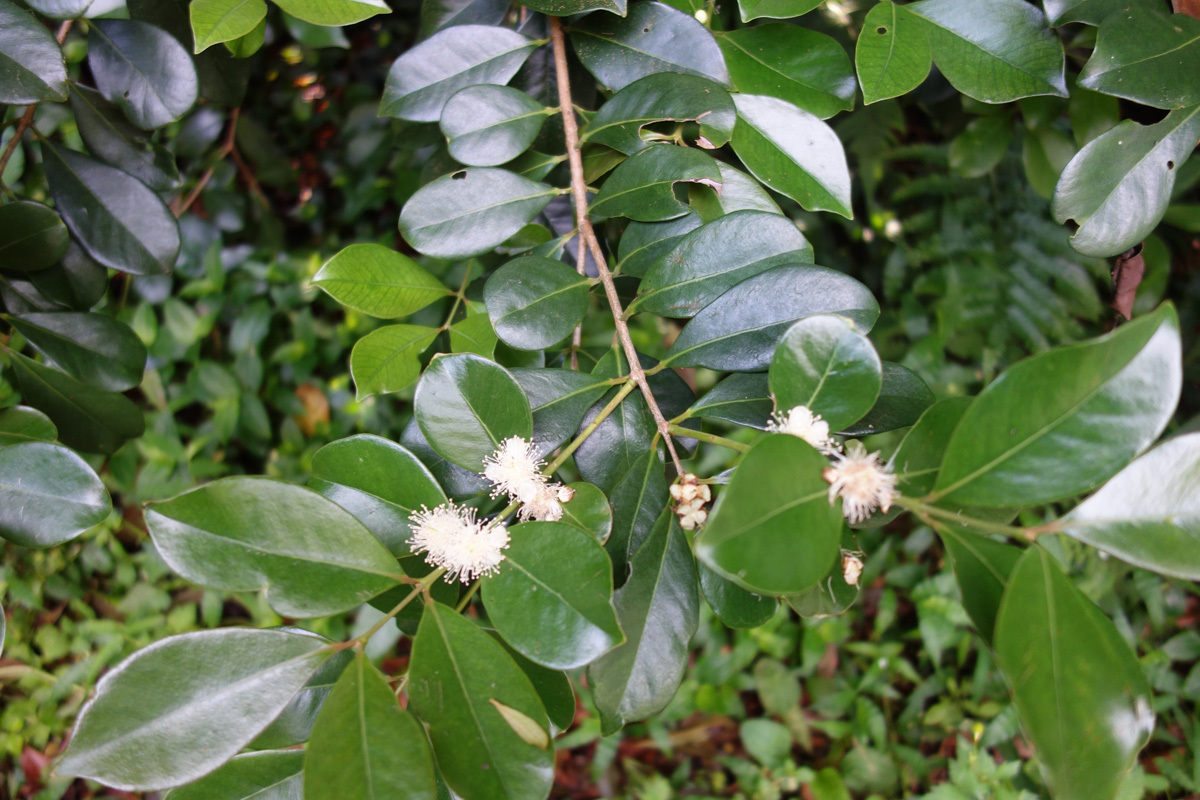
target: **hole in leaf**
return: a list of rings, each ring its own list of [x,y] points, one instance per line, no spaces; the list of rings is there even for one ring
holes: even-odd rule
[[[1167,164],[1167,169],[1169,170],[1173,170],[1175,165],[1173,161],[1168,161]]]
[[[876,30],[877,34],[883,35],[887,34],[888,30],[887,26],[879,26]]]
[[[466,178],[467,172],[464,170],[452,174],[451,179],[454,180],[461,180]]]
[[[650,28],[649,27],[645,27],[644,29],[643,27],[643,33],[648,33],[650,32]]]

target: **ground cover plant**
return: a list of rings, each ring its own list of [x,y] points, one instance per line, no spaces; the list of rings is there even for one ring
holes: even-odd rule
[[[744,0],[735,4],[602,0],[387,3],[382,0],[0,0],[0,179],[0,511],[7,634],[0,740],[9,796],[324,797],[989,797],[1120,798],[1200,792],[1197,740],[1200,433],[1196,433],[1196,291],[1200,117],[1200,19],[1186,2],[920,0],[911,4]]]

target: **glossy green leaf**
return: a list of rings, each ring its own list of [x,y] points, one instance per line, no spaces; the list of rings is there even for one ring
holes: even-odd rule
[[[1200,20],[1185,13],[1168,15],[1156,13],[1154,9],[1128,6],[1106,18],[1100,28],[1095,49],[1079,76],[1079,86],[1161,109],[1179,109],[1200,104],[1200,82],[1183,77],[1200,74]]]
[[[572,16],[594,10],[604,10],[622,17],[627,14],[627,0],[535,0],[525,7],[534,11],[553,16]]]
[[[84,16],[91,6],[95,5],[95,0],[25,0],[25,4],[38,13],[56,19],[67,19]]]
[[[701,150],[666,144],[657,144],[646,148],[620,164],[608,178],[589,208],[593,215],[613,217],[622,216],[645,222],[665,221],[685,215],[689,209],[677,200],[674,193],[675,184],[682,182],[698,182],[711,185],[720,185],[721,174],[716,161]]]
[[[778,343],[791,324],[812,314],[831,313],[849,317],[860,330],[868,331],[878,316],[877,302],[866,287],[842,273],[820,266],[787,266],[774,269],[743,281],[707,306],[688,323],[668,352],[665,362],[675,367],[698,366],[730,371],[755,371],[767,368]]]
[[[348,650],[342,650],[334,654],[323,663],[268,728],[256,737],[249,747],[255,750],[277,750],[308,742],[318,715],[325,701],[343,672],[353,659],[354,653]],[[287,627],[279,629],[319,638],[317,634],[295,627]],[[394,591],[409,592],[409,586],[396,587]],[[395,606],[394,602],[387,606],[389,610]],[[385,597],[387,592],[372,601]]]
[[[462,164],[474,166],[494,166],[513,160],[531,146],[551,111],[522,91],[505,86],[482,84],[464,87],[449,98],[441,110],[440,128],[447,138],[450,155]]]
[[[228,591],[255,591],[266,588],[269,604],[284,616],[317,617],[347,611],[397,583],[399,570],[391,553],[349,512],[311,490],[265,478],[232,477],[218,480],[148,507],[145,520],[157,551],[174,571],[195,583]]]
[[[941,71],[953,86],[968,97],[987,103],[1004,103],[1023,97],[1041,95],[1068,96],[1065,80],[1065,54],[1061,43],[1049,27],[1043,14],[1038,8],[1021,0],[924,0],[904,6],[925,20],[934,59]]]
[[[1179,329],[1175,311],[1169,304],[1098,339],[1052,350],[1017,362],[984,390],[965,413],[948,446],[933,496],[952,502],[985,506],[1020,506],[1048,502],[1089,491],[1117,472],[1158,437],[1171,417],[1179,398],[1182,380]]]
[[[768,377],[761,373],[734,373],[720,382],[696,402],[689,410],[689,416],[719,419],[762,430],[766,427],[773,410],[773,403],[769,396]]]
[[[395,693],[385,678],[360,651],[343,673],[324,704],[313,731],[304,762],[303,795],[306,800],[341,800],[348,797],[363,798],[387,797],[397,800],[434,800],[437,796],[432,755],[423,727],[411,714],[399,706]]]
[[[733,149],[752,174],[768,187],[791,198],[810,211],[827,210],[852,219],[850,177],[842,144],[833,130],[816,116],[786,101],[770,96],[739,94],[734,96],[739,119],[732,143]]]
[[[882,0],[870,10],[865,19],[856,45],[855,58],[858,80],[862,90],[865,103],[869,104],[906,94],[914,89],[926,79],[932,66],[932,52],[927,34],[921,21],[904,6],[898,6],[890,0]]]
[[[350,367],[359,400],[375,394],[385,394],[402,390],[412,384],[420,374],[421,367],[419,357],[433,342],[438,333],[436,329],[410,325],[390,325],[375,330],[358,341],[351,352]]]
[[[652,223],[630,222],[620,240],[618,252],[618,262],[615,271],[628,276],[642,277],[659,258],[670,252],[683,235],[699,227],[703,223],[699,213],[692,211],[683,216],[669,221]]]
[[[673,512],[666,510],[660,515],[648,537],[633,555],[631,578],[616,592],[615,601],[620,624],[626,635],[626,642],[608,653],[589,667],[587,675],[601,719],[601,732],[610,736],[628,723],[647,719],[658,713],[670,702],[682,680],[688,660],[688,645],[698,625],[699,595],[695,561]]]
[[[29,275],[29,283],[33,285],[38,293],[59,307],[81,311],[86,311],[98,303],[108,289],[109,277],[108,270],[86,254],[77,242],[72,241],[66,253],[58,264]],[[21,310],[14,306],[13,311]]]
[[[915,372],[901,365],[884,361],[882,365],[882,386],[875,404],[865,416],[838,433],[849,436],[864,436],[903,428],[915,424],[924,412],[934,403],[936,398],[928,386]]]
[[[773,356],[769,372],[769,388],[779,411],[784,412],[801,405],[822,417],[832,430],[837,430],[859,419],[870,410],[877,398],[882,384],[882,364],[869,339],[857,330],[850,319],[829,315],[815,315],[799,321],[789,329],[781,340]]]
[[[232,41],[248,34],[265,19],[267,12],[265,0],[194,0],[189,7],[190,18],[195,40],[195,52],[199,53],[216,44]]]
[[[1079,226],[1071,241],[1074,248],[1085,255],[1104,256],[1117,255],[1141,241],[1152,232],[1166,210],[1175,182],[1176,168],[1182,166],[1200,137],[1200,104],[1192,108],[1171,112],[1160,122],[1146,127],[1127,119],[1089,143],[1066,165],[1055,191],[1053,206],[1055,218],[1061,223],[1072,221]]]
[[[0,447],[4,447],[27,442],[54,442],[57,438],[58,432],[52,421],[44,414],[36,409],[26,406],[11,406],[0,409]]]
[[[436,452],[451,462],[474,472],[482,472],[484,459],[497,450],[503,440],[515,436],[530,440],[533,428],[530,405],[525,393],[510,373],[499,365],[475,355],[461,354],[435,357],[419,382],[414,399],[414,413],[425,437]]]
[[[0,269],[24,272],[33,272],[46,269],[58,263],[67,251],[70,241],[66,226],[56,212],[43,204],[27,200],[19,200],[0,205]]]
[[[451,351],[455,353],[471,353],[493,360],[499,339],[485,310],[477,313],[470,313],[467,317],[451,326],[448,332],[451,346]]]
[[[828,485],[821,476],[829,462],[807,443],[797,437],[780,434],[761,437],[741,460],[729,485],[719,495],[710,517],[695,543],[696,556],[721,576],[751,591],[774,595],[800,593],[810,588],[828,574],[839,552],[842,523],[841,507],[828,501]]]
[[[778,266],[813,262],[812,247],[794,223],[785,217],[757,211],[739,211],[719,218],[679,238],[673,247],[650,265],[641,284],[638,297],[628,308],[673,317],[691,317],[722,294],[744,280]]]
[[[493,486],[480,474],[470,471],[451,463],[434,451],[425,438],[415,418],[410,418],[401,435],[400,443],[416,455],[429,469],[451,499],[460,500],[489,492]]]
[[[610,385],[599,377],[566,369],[515,369],[510,372],[527,395],[533,414],[534,442],[540,454],[548,453],[572,437],[578,430],[585,416],[594,403],[610,390]]]
[[[502,646],[515,663],[527,676],[545,707],[551,726],[550,733],[554,735],[571,727],[575,719],[577,704],[570,677],[564,672],[545,668],[524,657],[509,645],[494,630],[489,632]]]
[[[99,92],[74,84],[71,93],[71,104],[80,134],[89,151],[107,163],[135,177],[156,191],[165,191],[178,185],[180,178],[173,154],[164,147],[149,140],[145,133],[129,123],[118,107],[108,102]]]
[[[304,752],[300,750],[280,750],[249,753],[237,756],[214,772],[195,782],[171,791],[165,796],[165,800],[292,800],[301,796],[303,789]]]
[[[429,0],[421,3],[419,39],[425,39],[445,28],[462,25],[500,25],[510,8],[500,0]]]
[[[277,715],[330,653],[321,638],[278,631],[229,628],[174,636],[149,645],[105,675],[97,684],[95,696],[82,710],[68,749],[56,769],[60,775],[88,777],[125,791],[156,790],[192,782],[227,762]]]
[[[992,642],[996,617],[1009,576],[1023,553],[1020,548],[972,533],[959,526],[938,523],[935,527],[952,559],[954,571],[962,596],[963,605],[980,635],[988,643]]]
[[[923,496],[932,490],[945,455],[946,448],[958,424],[973,398],[958,397],[940,400],[929,407],[907,433],[896,451],[893,460],[900,493],[909,496]]]
[[[378,318],[392,319],[406,316],[451,293],[439,281],[407,256],[377,244],[355,244],[345,248],[327,261],[312,279],[312,283],[325,291],[341,304]]]
[[[122,171],[100,163],[73,151],[54,146],[43,140],[42,150],[47,181],[58,210],[71,232],[90,256],[104,266],[137,275],[169,273],[173,268],[181,246],[178,226],[174,217],[160,198],[144,184]]]
[[[790,102],[822,119],[852,109],[857,85],[848,56],[840,44],[829,36],[786,23],[773,23],[730,31],[717,37],[733,82],[739,92],[772,96]]]
[[[94,388],[82,383],[59,371],[45,366],[18,354],[12,354],[11,364],[24,402],[44,412],[58,428],[60,442],[82,452],[112,454],[127,440],[141,436],[145,429],[142,410],[123,395]]]
[[[546,712],[528,677],[496,641],[448,607],[436,603],[427,605],[413,644],[409,672],[409,706],[427,725],[440,770],[451,790],[464,800],[524,800],[547,797],[553,780],[553,753],[524,742],[490,701],[494,700],[525,715],[544,729],[546,725]]]
[[[594,14],[586,17],[571,28],[571,40],[579,59],[601,84],[614,91],[619,90],[639,79],[656,73],[681,73],[707,78],[727,87],[731,85],[728,71],[719,47],[709,30],[690,15],[659,2],[640,2],[631,5],[625,18],[614,18],[610,15]]]
[[[1127,0],[1043,0],[1043,4],[1047,16],[1051,24],[1057,26],[1072,22],[1082,22],[1093,25],[1098,25],[1116,10],[1130,7]]]
[[[138,20],[105,19],[92,22],[94,35],[89,37],[88,59],[97,88],[103,96],[123,110],[132,123],[149,131],[179,119],[196,103],[199,87],[197,74],[191,57],[178,40],[162,29]]]
[[[3,317],[16,329],[56,364],[81,381],[102,389],[125,391],[141,383],[147,357],[146,347],[130,327],[105,314],[62,312],[58,313],[34,313]]]
[[[1054,796],[1062,800],[1098,800],[1115,798],[1125,775],[1134,766],[1137,753],[1146,744],[1155,722],[1150,703],[1150,688],[1138,662],[1109,619],[1076,588],[1045,549],[1033,546],[1021,557],[1010,575],[995,625],[994,647],[998,664],[1008,680],[1022,724],[1033,743]]]
[[[643,454],[652,449],[651,444],[657,430],[655,422],[644,399],[635,392],[624,400],[618,408],[579,446],[574,455],[577,468],[584,479],[595,484],[605,492],[614,493],[618,482]],[[593,421],[600,410],[618,391],[614,389],[583,418],[585,426]]]
[[[710,147],[721,147],[729,142],[736,122],[736,110],[726,89],[706,78],[672,72],[651,74],[629,84],[601,106],[582,134],[586,142],[605,145],[630,156],[650,145],[642,137],[642,128],[649,123],[665,121],[695,121],[699,123],[700,135]]]
[[[457,25],[443,29],[401,55],[390,68],[381,103],[380,114],[420,122],[438,122],[448,100],[461,89],[478,84],[507,84],[540,43],[510,29],[488,25]]]
[[[485,286],[484,297],[493,328],[500,339],[510,346],[522,350],[538,350],[547,348],[567,338],[582,320],[588,308],[590,280],[561,261],[537,256],[526,256],[509,262],[490,276]]]
[[[62,51],[54,37],[33,15],[8,0],[0,0],[0,103],[23,105],[45,100],[59,102],[66,101],[68,94],[68,79]]]
[[[361,522],[396,556],[408,555],[410,532],[409,516],[423,507],[433,508],[445,502],[445,496],[431,473],[413,454],[400,445],[378,436],[361,434],[336,441],[320,449],[313,457],[310,487],[347,510]]]
[[[1060,524],[1064,533],[1137,566],[1188,580],[1200,580],[1200,547],[1200,493],[1196,489],[1200,473],[1200,434],[1192,433],[1169,439],[1128,465],[1089,498],[1073,509]]]
[[[106,519],[111,509],[111,499],[101,480],[82,458],[67,448],[54,444],[30,441],[0,448],[0,536],[13,543],[28,547],[50,547],[73,539]]]
[[[783,217],[783,212],[771,196],[759,182],[745,173],[722,162],[719,162],[722,178],[722,185],[719,193],[710,187],[696,184],[689,185],[689,201],[693,208],[707,221],[712,221],[720,216],[741,211],[759,211]]]
[[[1012,119],[1007,113],[993,116],[980,117],[971,121],[966,127],[951,143],[949,155],[949,164],[952,171],[965,177],[972,178],[982,177],[993,170],[1001,161],[1008,149],[1012,138]]]
[[[564,513],[562,523],[572,526],[586,533],[601,544],[605,543],[610,536],[613,522],[613,514],[611,506],[601,490],[592,484],[580,482],[567,485],[574,493],[571,500],[562,504]],[[611,575],[611,562],[608,570]]]
[[[761,18],[787,19],[805,14],[821,5],[824,0],[738,0],[738,5],[742,21],[747,22]]]
[[[271,0],[289,14],[311,24],[332,27],[349,25],[382,14],[390,13],[391,9],[385,0]]]
[[[556,189],[504,170],[491,168],[474,168],[444,176],[421,188],[406,204],[400,216],[400,231],[409,244],[424,254],[444,259],[460,259],[485,253],[505,241],[528,223],[560,192]]]
[[[704,597],[723,624],[730,628],[745,629],[756,628],[770,620],[776,613],[779,604],[775,598],[750,592],[720,576],[702,562],[697,562],[700,586]]]
[[[612,535],[605,544],[612,562],[615,584],[619,587],[625,583],[628,575],[631,557],[650,536],[654,526],[666,508],[669,498],[669,490],[661,453],[646,448],[623,473],[617,476],[609,495],[613,511]]]
[[[572,669],[587,665],[624,640],[613,606],[612,565],[606,552],[594,537],[564,522],[529,522],[510,528],[510,543],[498,572],[482,579],[482,597],[490,619],[502,637],[520,653],[538,664],[553,669]]]

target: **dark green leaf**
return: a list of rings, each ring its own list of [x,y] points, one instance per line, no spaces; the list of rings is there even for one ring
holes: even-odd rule
[[[613,521],[613,513],[607,499],[598,487],[588,483],[578,482],[568,485],[574,493],[572,500],[562,504],[564,513],[562,520],[564,524],[570,525],[586,533],[603,545],[610,537]],[[0,415],[0,426],[4,417]],[[611,562],[608,570],[611,575]]]
[[[52,442],[56,440],[58,433],[52,421],[42,412],[27,406],[13,406],[0,409],[0,447],[10,446],[27,442]]]
[[[544,730],[546,723],[545,710],[529,679],[496,641],[448,607],[436,603],[427,605],[413,644],[409,673],[410,708],[427,724],[440,770],[450,788],[464,800],[528,800],[547,797],[553,780],[553,753],[522,741],[492,702],[496,701],[523,714]]]
[[[462,88],[477,84],[507,84],[540,43],[509,29],[488,25],[456,25],[439,31],[400,56],[390,68],[381,103],[380,114],[420,122],[437,122],[448,100]]]
[[[644,399],[636,392],[626,398],[616,410],[579,446],[574,455],[577,468],[584,479],[597,485],[602,491],[613,493],[622,477],[644,453],[652,449],[651,442],[657,430],[655,422]],[[603,405],[610,401],[618,390],[614,389],[588,412],[583,421],[586,426],[595,419]]]
[[[958,397],[937,401],[926,410],[904,437],[893,458],[900,494],[911,496],[922,496],[932,490],[945,455],[945,451],[956,427],[972,401],[972,398]]]
[[[843,614],[857,602],[861,589],[858,584],[851,585],[846,582],[842,558],[836,560],[830,572],[813,587],[802,593],[784,598],[790,608],[805,619],[819,619]]]
[[[282,750],[249,753],[237,756],[216,771],[191,784],[171,791],[165,796],[166,800],[293,800],[301,795],[303,788],[304,751],[300,750]]]
[[[905,94],[914,89],[927,78],[932,64],[932,53],[927,34],[920,20],[905,7],[896,5],[890,0],[884,0],[872,8],[865,18],[856,46],[856,68],[865,103],[869,104]]]
[[[330,654],[323,639],[280,631],[229,628],[174,636],[146,647],[108,673],[97,684],[95,697],[83,709],[68,748],[56,771],[61,775],[87,777],[126,791],[156,790],[192,782],[225,763],[269,724]]]
[[[34,313],[3,317],[36,347],[56,364],[81,381],[103,389],[120,392],[141,384],[147,356],[146,348],[130,327],[104,314],[62,312],[58,313]]]
[[[850,319],[829,315],[814,315],[798,322],[789,329],[781,340],[773,356],[769,372],[769,388],[778,410],[783,413],[801,405],[822,417],[832,430],[837,430],[863,417],[876,402],[882,383],[882,366],[878,355],[868,339],[856,329]]]
[[[189,7],[191,24],[195,40],[195,52],[199,53],[213,45],[238,39],[250,33],[266,19],[267,7],[264,0],[194,0]]]
[[[482,597],[490,619],[502,637],[524,656],[550,669],[572,669],[587,665],[624,640],[613,606],[613,576],[610,558],[594,537],[563,522],[530,522],[510,528],[510,543],[498,573],[482,578]]]
[[[810,211],[828,210],[851,219],[850,177],[842,144],[832,129],[814,115],[778,98],[758,95],[739,94],[734,97],[740,119],[733,138],[733,149],[753,175],[767,186],[791,198]]]
[[[939,523],[935,527],[952,559],[955,575],[961,591],[963,604],[981,637],[988,643],[992,642],[996,617],[1009,576],[1022,553],[1020,548],[981,536],[956,525]]]
[[[441,111],[440,128],[447,138],[450,155],[462,164],[473,166],[492,166],[502,164],[516,158],[533,144],[546,118],[553,113],[524,92],[509,87],[489,84],[480,84],[463,88],[450,97]]]
[[[109,164],[137,178],[155,191],[165,191],[176,186],[180,180],[173,154],[165,148],[148,140],[144,133],[129,123],[119,109],[94,90],[74,84],[71,93],[71,103],[80,134],[89,151]]]
[[[560,192],[556,189],[501,169],[489,168],[473,168],[444,176],[421,188],[406,204],[400,216],[400,231],[414,248],[427,255],[449,259],[464,258],[485,253],[505,241],[527,224]]]
[[[616,271],[622,274],[637,277],[643,276],[658,259],[670,252],[683,235],[699,227],[703,223],[699,213],[692,211],[682,217],[663,222],[652,223],[630,222],[620,240]]]
[[[627,723],[647,719],[658,713],[670,702],[683,678],[688,659],[689,642],[698,625],[699,595],[695,562],[686,539],[672,511],[666,510],[660,515],[648,537],[633,555],[631,577],[616,593],[617,615],[627,640],[590,666],[587,675],[601,718],[601,730],[604,735],[612,735]]]
[[[78,241],[91,257],[104,266],[138,275],[170,273],[180,249],[179,229],[174,217],[159,197],[144,184],[122,171],[100,163],[73,151],[57,147],[44,140],[42,149],[47,180],[59,212]]]
[[[384,676],[359,652],[351,664],[346,668],[324,704],[313,731],[304,762],[303,795],[306,800],[342,800],[346,798],[393,798],[397,800],[435,800],[436,792],[432,754],[423,727],[411,714],[399,706],[396,695]]]
[[[986,506],[1019,506],[1047,502],[1089,491],[1117,472],[1159,436],[1178,402],[1182,381],[1178,321],[1174,310],[1169,304],[1098,339],[1055,349],[1023,360],[1007,370],[975,399],[952,436],[933,496],[953,502]]]
[[[175,572],[196,583],[229,591],[268,590],[268,602],[282,615],[297,617],[325,616],[349,610],[397,583],[399,570],[387,549],[350,513],[309,489],[264,478],[232,477],[212,482],[163,502],[151,504],[146,513],[147,526],[159,554]]]
[[[70,240],[66,226],[55,211],[40,203],[26,200],[18,200],[0,206],[0,269],[27,272],[39,271],[54,266],[67,252]]]
[[[561,261],[535,256],[527,256],[509,262],[488,278],[484,292],[484,297],[492,324],[498,337],[511,347],[523,350],[540,350],[551,346],[570,336],[573,330],[582,320],[588,308],[590,280]]]
[[[784,214],[767,191],[757,181],[746,174],[719,161],[722,179],[721,189],[719,193],[710,187],[694,184],[688,186],[689,201],[693,208],[705,221],[712,221],[723,215],[745,210],[760,211],[780,216]]]
[[[718,40],[734,84],[739,92],[768,95],[790,102],[822,119],[852,108],[857,85],[849,59],[842,46],[829,36],[786,23],[774,23],[722,33]]]
[[[451,499],[460,500],[490,491],[492,486],[482,475],[462,468],[442,458],[427,442],[415,418],[411,418],[402,433],[400,442],[420,459],[432,473]]]
[[[739,0],[738,4],[742,21],[747,22],[761,18],[785,19],[801,16],[822,4],[823,0]]]
[[[353,24],[380,14],[390,13],[391,9],[385,0],[271,0],[289,14],[314,25],[335,27]]]
[[[391,319],[407,316],[450,293],[439,281],[407,256],[377,244],[356,244],[345,248],[323,265],[312,281],[341,304],[378,318]]]
[[[794,223],[783,216],[756,211],[738,211],[710,222],[678,239],[672,249],[655,260],[648,269],[640,287],[640,295],[628,308],[674,317],[690,317],[741,281],[784,264],[811,263],[813,256],[812,247]]]
[[[720,382],[689,409],[689,416],[719,419],[754,428],[764,431],[773,410],[773,404],[769,396],[768,376],[761,373],[734,373]]]
[[[131,122],[147,131],[158,128],[181,118],[194,104],[198,95],[198,78],[191,57],[178,40],[162,29],[141,21],[131,20],[107,19],[93,22],[94,41],[89,35],[89,64],[98,89],[103,96],[122,109]]]
[[[249,747],[256,750],[277,750],[308,742],[318,715],[333,686],[354,657],[353,651],[341,650],[324,662],[269,727],[256,737]],[[317,634],[295,627],[287,627],[282,630],[320,638]],[[394,590],[407,593],[411,587],[403,586]],[[372,602],[388,595],[386,593],[375,598]],[[394,602],[387,606],[389,610],[395,606]]]
[[[702,562],[697,564],[700,585],[705,598],[723,624],[730,628],[748,629],[758,627],[772,618],[777,611],[778,603],[775,598],[752,593],[725,579],[713,571]]]
[[[838,432],[847,436],[864,436],[912,426],[936,400],[928,386],[916,373],[901,365],[890,362],[882,362],[882,387],[874,406],[865,416],[844,430]]]
[[[105,520],[111,509],[111,499],[101,480],[82,458],[67,448],[50,443],[29,441],[0,448],[0,535],[9,541],[27,547],[50,547],[70,540]]]
[[[402,390],[412,384],[420,374],[419,356],[430,346],[438,333],[436,329],[410,325],[390,325],[375,330],[358,341],[351,352],[350,367],[357,391],[357,398],[361,400],[374,394],[385,394]]]
[[[807,443],[794,436],[779,434],[760,438],[740,462],[729,485],[720,493],[707,524],[695,541],[696,556],[722,576],[751,591],[768,594],[797,594],[810,588],[827,575],[839,552],[842,523],[841,507],[828,501],[828,485],[821,476],[829,462]]]
[[[58,264],[30,275],[29,279],[39,293],[66,308],[82,311],[90,310],[104,295],[108,287],[108,270],[88,256],[77,242],[73,240],[66,253]]]
[[[723,87],[705,78],[677,73],[659,73],[646,76],[626,86],[603,105],[583,131],[583,139],[589,143],[605,145],[630,156],[650,145],[641,136],[642,128],[649,123],[664,121],[695,121],[699,123],[700,135],[707,143],[705,147],[719,147],[729,143],[736,120],[736,112],[728,93]]]
[[[625,472],[617,477],[609,494],[613,511],[612,533],[605,545],[612,561],[615,584],[620,587],[626,582],[631,556],[651,534],[653,527],[666,508],[670,496],[662,455],[656,450],[647,449],[639,455]]]
[[[1126,7],[1106,18],[1100,28],[1095,49],[1079,76],[1079,86],[1161,109],[1179,109],[1200,104],[1200,81],[1186,78],[1200,73],[1200,20],[1183,12],[1169,15],[1156,13],[1155,8]]]
[[[535,0],[525,7],[535,11],[552,16],[570,16],[594,10],[601,10],[608,11],[622,17],[626,15],[627,9],[627,0]]]
[[[68,98],[68,79],[62,52],[53,35],[31,14],[8,0],[0,0],[0,103],[23,105],[44,100],[62,102]]]
[[[675,184],[681,182],[696,182],[712,185],[720,185],[721,175],[716,160],[700,150],[665,144],[656,144],[648,147],[620,164],[606,181],[591,206],[590,212],[599,216],[622,216],[645,222],[670,220],[687,214],[689,209],[677,200],[674,193]]]
[[[1128,0],[1043,0],[1043,5],[1047,16],[1051,24],[1057,26],[1072,22],[1083,22],[1093,25],[1098,25],[1106,18],[1116,10],[1129,7]]]
[[[541,455],[548,453],[569,439],[579,428],[590,407],[611,389],[609,384],[597,376],[565,369],[515,369],[510,372],[528,396],[533,413],[534,441]]]
[[[510,646],[494,631],[488,632],[498,641],[521,670],[526,674],[546,709],[551,725],[551,735],[571,727],[575,718],[577,705],[570,677],[562,671],[548,669],[537,664],[524,657]]]
[[[323,447],[313,457],[311,478],[308,485],[355,516],[396,556],[408,555],[410,533],[409,516],[422,507],[433,508],[445,502],[446,498],[433,476],[415,456],[402,446],[378,436],[363,434],[339,440]]]
[[[973,119],[966,127],[951,143],[949,155],[949,165],[954,172],[969,178],[978,178],[990,172],[998,165],[1008,149],[1012,138],[1012,119],[1007,113]]]
[[[995,624],[995,650],[997,662],[1011,686],[1017,711],[1042,763],[1051,790],[1059,800],[1111,800],[1117,792],[1154,726],[1154,715],[1150,705],[1150,688],[1137,660],[1110,621],[1070,580],[1042,547],[1029,548],[1012,570]]]
[[[502,0],[427,0],[420,4],[420,39],[424,39],[445,28],[462,25],[500,25],[507,13],[510,5]]]
[[[419,382],[414,399],[414,413],[425,437],[438,454],[457,465],[475,472],[482,472],[484,459],[496,451],[504,440],[512,436],[531,439],[533,427],[530,405],[523,390],[510,373],[495,363],[474,355],[461,354],[435,356]]]
[[[607,88],[616,91],[648,75],[667,72],[697,75],[730,87],[729,74],[720,50],[710,31],[690,15],[658,2],[640,2],[632,5],[623,19],[606,14],[591,14],[573,27],[571,38],[576,54],[587,69]]]
[[[944,75],[956,89],[974,99],[987,103],[1004,103],[1023,97],[1041,95],[1068,96],[1065,80],[1065,55],[1061,43],[1047,24],[1045,17],[1039,9],[1023,0],[924,0],[904,7],[925,19],[934,59]]]
[[[819,313],[833,313],[849,317],[860,330],[868,331],[878,316],[878,304],[866,287],[842,273],[820,266],[788,266],[776,268],[741,282],[707,306],[689,322],[672,346],[665,361],[675,367],[702,366],[720,370],[752,371],[765,369],[785,331],[797,320]]]

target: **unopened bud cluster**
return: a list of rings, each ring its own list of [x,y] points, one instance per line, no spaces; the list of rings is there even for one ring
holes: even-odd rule
[[[704,524],[708,515],[705,507],[712,497],[710,487],[706,484],[700,484],[696,475],[687,473],[680,477],[680,481],[670,487],[670,494],[676,504],[675,512],[679,519],[681,528],[691,531]]]

